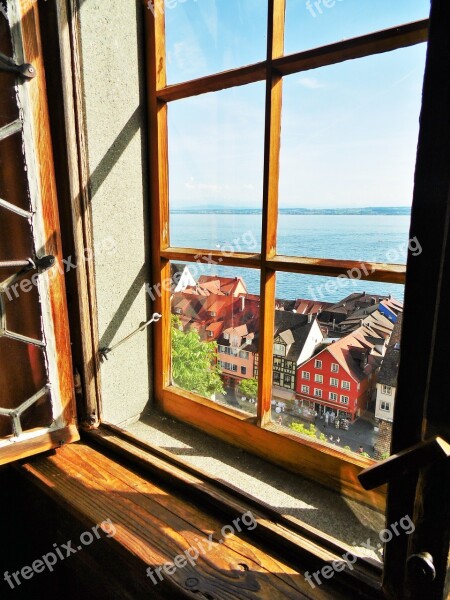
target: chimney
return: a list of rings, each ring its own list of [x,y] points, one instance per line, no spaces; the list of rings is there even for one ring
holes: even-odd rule
[[[335,330],[335,326],[336,322],[335,318],[333,318],[333,332]]]
[[[312,315],[310,312],[308,315],[308,323],[311,323],[312,321]]]
[[[243,312],[245,308],[245,296],[241,296],[241,311]]]

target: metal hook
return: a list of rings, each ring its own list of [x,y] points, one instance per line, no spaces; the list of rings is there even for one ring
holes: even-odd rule
[[[162,315],[158,313],[154,313],[151,318],[151,319],[146,322],[141,323],[139,327],[127,336],[112,346],[110,347],[104,347],[99,349],[99,353],[102,359],[108,360],[107,355],[125,342],[141,331],[147,328],[150,324],[158,322],[162,317]]]

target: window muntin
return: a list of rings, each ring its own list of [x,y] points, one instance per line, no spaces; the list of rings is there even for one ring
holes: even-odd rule
[[[322,361],[318,359],[317,358],[314,362],[314,364],[315,368],[320,369],[322,368]]]
[[[318,388],[314,388],[314,396],[320,398],[322,398],[322,390]]]
[[[329,399],[333,401],[338,401],[338,394],[334,392],[330,392],[329,395]]]
[[[350,382],[345,380],[342,380],[341,385],[342,389],[349,390],[351,386]]]
[[[315,374],[314,379],[315,382],[318,383],[323,383],[323,376],[319,374]]]
[[[334,373],[338,373],[339,371],[339,365],[336,363],[332,363],[331,366],[331,371]]]
[[[339,387],[339,380],[336,378],[330,378],[330,386],[335,387]]]
[[[310,373],[307,371],[302,371],[302,378],[306,380],[310,380]]]
[[[390,411],[390,402],[382,401],[380,404],[380,409],[383,411]]]
[[[369,273],[362,272],[359,280],[355,282],[349,272],[353,273],[347,260],[329,261],[327,256],[324,261],[305,258],[298,256],[286,257],[280,255],[280,246],[277,242],[277,222],[275,214],[282,189],[277,180],[279,129],[277,125],[282,105],[280,73],[285,84],[290,74],[303,72],[305,56],[299,55],[286,60],[281,57],[282,49],[279,36],[271,47],[273,62],[268,62],[260,72],[258,65],[254,71],[240,70],[231,76],[220,74],[211,79],[164,88],[163,70],[157,73],[160,90],[154,95],[163,108],[167,101],[169,111],[174,102],[193,96],[200,97],[212,89],[231,88],[237,83],[249,83],[268,76],[266,83],[267,99],[271,109],[270,127],[266,128],[263,198],[263,210],[261,244],[261,254],[222,253],[216,243],[208,253],[208,261],[215,261],[216,271],[220,271],[225,265],[240,274],[251,269],[261,269],[261,286],[254,287],[252,293],[257,294],[261,291],[264,297],[261,314],[262,332],[259,341],[262,347],[255,359],[255,371],[264,382],[258,386],[262,391],[258,401],[257,425],[263,428],[269,426],[271,421],[270,400],[270,385],[277,379],[282,382],[282,373],[274,371],[273,350],[274,341],[269,323],[274,318],[272,313],[274,298],[284,298],[274,294],[275,272],[277,285],[291,279],[293,272],[310,283],[308,290],[317,290],[324,282],[330,289],[318,289],[318,296],[310,296],[311,300],[319,302],[325,298],[334,301],[342,299],[342,282],[354,291],[354,286],[371,291],[383,287],[383,294],[390,293],[401,300],[403,296],[404,267],[399,268],[392,262],[371,265]],[[163,271],[166,260],[202,260],[201,248],[190,243],[174,247],[173,238],[169,247],[167,239],[169,206],[168,187],[163,177],[159,177],[156,195],[161,201],[161,211],[155,211],[156,218],[159,222],[161,235],[157,244],[159,254],[156,272]],[[410,27],[403,27],[384,33],[382,39],[377,35],[371,36],[370,50],[364,50],[373,55],[385,53],[388,46],[385,40],[389,39],[389,49],[416,46],[425,39],[426,24],[414,25],[412,34]],[[159,146],[158,164],[163,165],[159,173],[164,174],[165,159],[164,148],[167,134],[164,130],[166,115],[164,110],[158,113],[157,123]],[[161,398],[174,399],[165,370],[156,375],[156,386]],[[318,49],[315,61],[316,68],[325,68],[330,62],[327,49]],[[361,40],[352,41],[347,58],[359,58]],[[338,45],[335,56],[331,59],[331,63],[335,62],[342,45]],[[162,340],[167,332],[167,325],[163,319]],[[353,405],[363,407],[363,403],[359,397]],[[275,11],[280,10],[281,3],[275,1]],[[392,56],[398,50],[393,50],[388,53]],[[353,414],[349,405],[348,414]]]
[[[301,388],[301,392],[307,394],[311,393],[310,392],[310,387],[306,385],[302,385]]]
[[[349,403],[349,397],[345,395],[342,395],[341,394],[340,399],[341,404],[348,405]]]
[[[391,395],[392,393],[392,387],[388,385],[382,385],[382,393],[387,395]]]

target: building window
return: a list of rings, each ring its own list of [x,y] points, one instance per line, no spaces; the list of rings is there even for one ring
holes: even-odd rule
[[[280,373],[275,371],[274,373],[273,371],[273,382],[279,384],[280,382]]]
[[[242,375],[246,375],[247,373],[247,368],[245,366],[241,366],[241,373]]]
[[[284,384],[288,386],[292,385],[291,384],[291,375],[285,374],[284,377]]]
[[[306,385],[302,385],[301,388],[301,392],[307,394],[311,393],[310,392],[310,387]]]
[[[314,364],[315,368],[321,369],[322,367],[322,361],[316,359]]]
[[[330,392],[329,395],[329,399],[333,401],[337,401],[338,399],[338,394],[334,392]]]
[[[381,410],[386,411],[390,411],[390,402],[388,402],[382,401],[380,407]]]
[[[387,385],[382,385],[382,393],[386,395],[391,395],[392,393],[392,387]]]
[[[208,337],[213,337],[213,333],[212,331],[208,331],[207,333]]]
[[[349,390],[350,390],[350,383],[349,381],[345,381],[343,380],[341,384],[342,385],[342,389]]]
[[[339,369],[339,365],[336,363],[332,363],[331,366],[331,371],[334,373],[338,373]]]
[[[214,317],[216,316],[216,312],[214,311],[210,311],[208,312],[209,316]]]
[[[339,380],[336,378],[330,378],[330,386],[335,387],[339,387]]]
[[[285,346],[282,344],[275,343],[274,346],[274,354],[280,356],[285,356]]]
[[[309,380],[310,378],[310,373],[306,371],[302,371],[302,379]]]
[[[347,405],[349,404],[349,397],[345,395],[341,395],[340,398],[341,403]]]
[[[314,379],[315,382],[319,383],[323,383],[323,376],[321,375],[315,374]]]
[[[245,351],[240,351],[239,353],[239,357],[243,359],[248,359],[249,357],[249,352]]]
[[[229,333],[224,333],[223,336],[225,340],[229,340]]]
[[[314,396],[317,397],[322,398],[322,391],[321,389],[315,388],[314,391]]]
[[[182,309],[177,307],[175,308],[174,309],[174,313],[178,314],[182,314]]]

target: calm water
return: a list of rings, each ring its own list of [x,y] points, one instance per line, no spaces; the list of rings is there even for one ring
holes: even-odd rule
[[[410,220],[409,216],[298,215],[280,215],[278,226],[278,254],[324,258],[349,259],[362,262],[366,261],[400,263],[404,264],[406,260]],[[261,216],[244,214],[217,215],[213,214],[171,214],[171,246],[204,248],[224,251],[260,252]],[[359,281],[357,272],[352,274],[354,279],[339,280],[340,286],[334,290],[326,283],[336,283],[336,279],[304,275],[293,275],[281,272],[277,276],[277,297],[286,299],[307,298],[328,301],[336,301],[356,290],[379,294],[390,294],[403,301],[403,286],[375,282]],[[255,270],[197,264],[192,265],[193,275],[212,274],[227,276],[242,276],[250,293],[259,294],[259,273]],[[421,248],[416,242],[411,249],[416,253]]]

